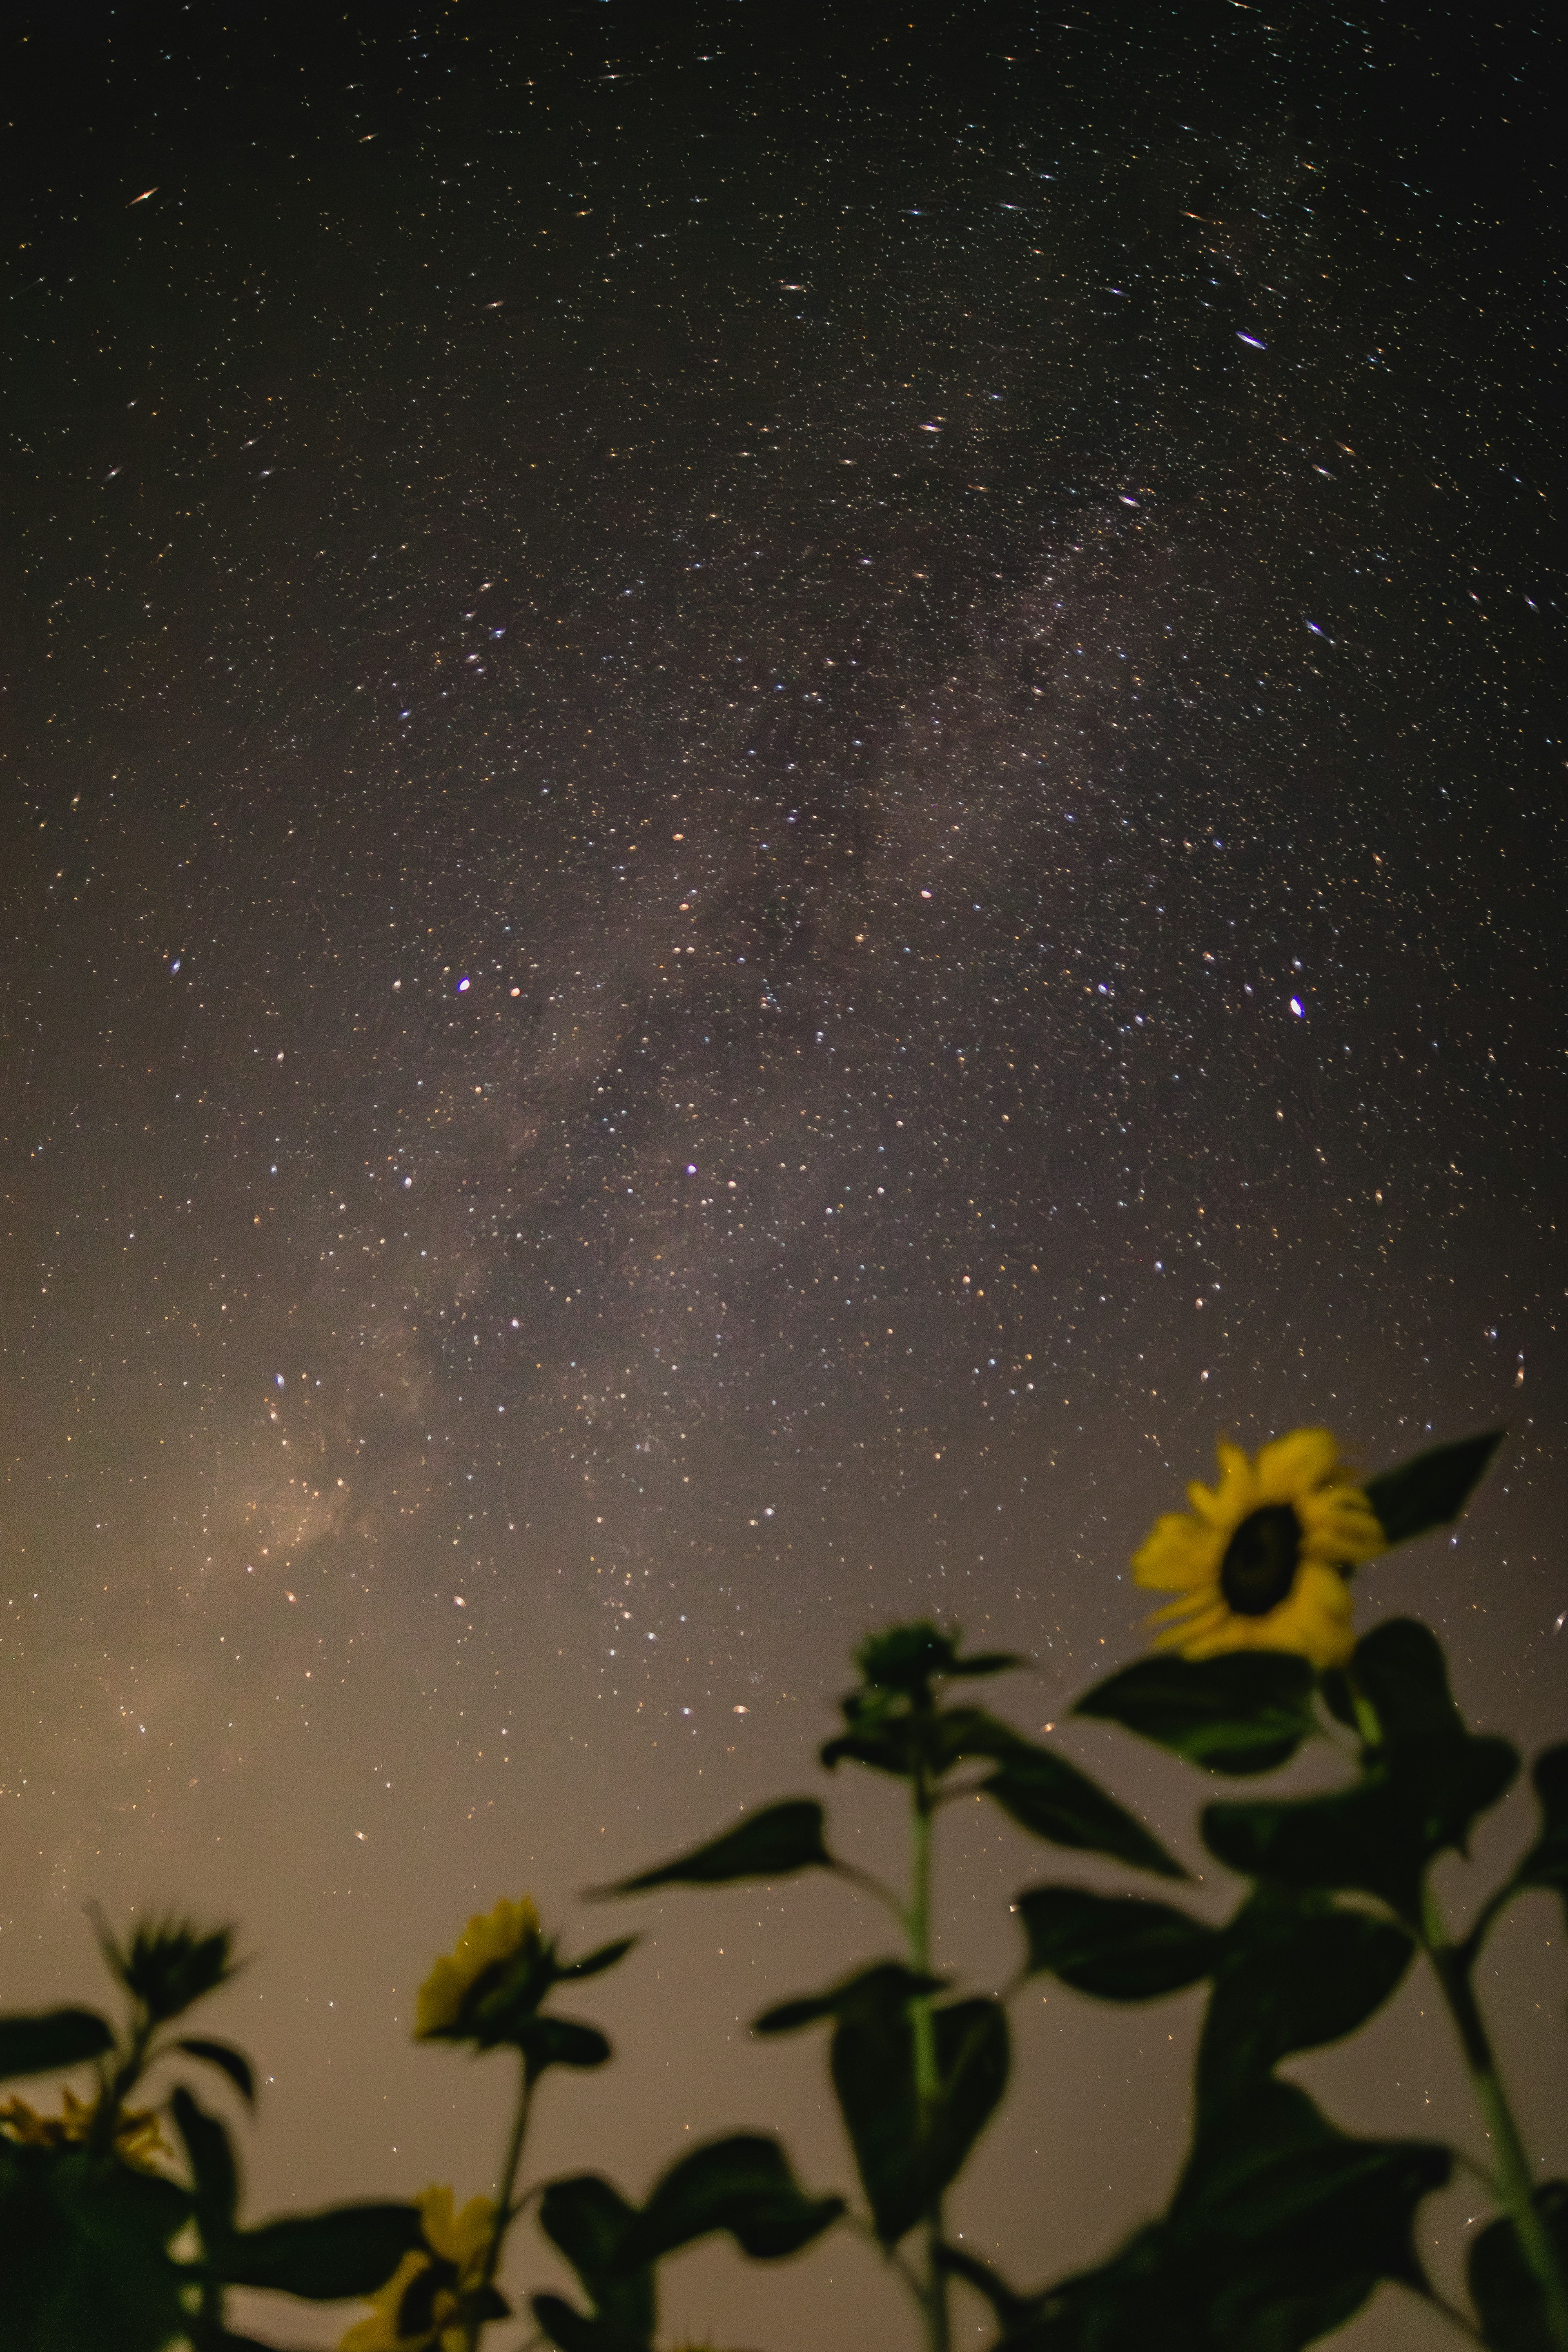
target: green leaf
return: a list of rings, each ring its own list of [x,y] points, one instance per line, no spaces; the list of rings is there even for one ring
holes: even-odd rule
[[[549,2341],[563,2352],[653,2352],[651,2334],[601,2316],[585,2316],[556,2294],[541,2293],[531,2297],[534,2318]]]
[[[186,2321],[180,2295],[190,2273],[169,2257],[168,2246],[191,2216],[191,2199],[177,2184],[121,2164],[87,2158],[86,2152],[7,2146],[0,2158],[0,2276],[5,2282],[0,2332],[5,2344],[51,2352],[157,2352],[185,2333]]]
[[[179,2040],[174,2046],[188,2054],[216,2068],[226,2075],[250,2106],[255,2103],[254,2075],[250,2063],[244,2053],[226,2043],[205,2038],[191,2037]]]
[[[1348,1680],[1373,1705],[1384,1742],[1467,1734],[1467,1729],[1449,1688],[1445,1654],[1430,1628],[1412,1619],[1394,1619],[1377,1625],[1359,1642],[1349,1664]]]
[[[1014,1821],[1038,1837],[1073,1850],[1101,1853],[1167,1878],[1184,1878],[1187,1874],[1138,1820],[1077,1768],[1051,1751],[1020,1743],[1019,1749],[980,1786]]]
[[[1206,1769],[1231,1775],[1263,1773],[1284,1764],[1317,1728],[1311,1706],[1316,1675],[1308,1660],[1283,1653],[1243,1650],[1204,1661],[1189,1661],[1166,1654],[1148,1656],[1089,1688],[1074,1705],[1075,1715],[1116,1722]]]
[[[827,2018],[836,2020],[829,2061],[835,2089],[879,2232],[889,2245],[905,2234],[959,2169],[1003,2093],[1010,2063],[1006,2019],[999,2003],[984,2000],[959,2002],[931,2012],[940,2093],[923,2116],[916,2091],[910,2002],[938,1989],[940,1980],[891,1961],[858,1972],[823,1993],[778,2005],[756,2020],[753,2030],[763,2035],[788,2032]]]
[[[532,2305],[538,2322],[566,2352],[644,2352],[653,2334],[658,2311],[652,2268],[626,2272],[619,2258],[637,2213],[610,2183],[596,2175],[582,2175],[552,2182],[544,2191],[540,2214],[542,2228],[574,2268],[595,2309],[587,2319],[559,2297],[534,2296]]]
[[[1023,1919],[1029,1948],[1027,1973],[1053,1973],[1078,1990],[1114,2001],[1143,2000],[1181,1990],[1210,1974],[1225,1947],[1225,1936],[1173,1906],[1129,1895],[1106,1896],[1067,1886],[1050,1886],[1021,1892],[1015,1905]]]
[[[1562,1897],[1568,1920],[1568,1743],[1546,1750],[1536,1759],[1531,1775],[1542,1814],[1541,1832],[1522,1860],[1515,1875],[1518,1885],[1555,1890]]]
[[[1205,1842],[1218,1859],[1243,1874],[1305,1892],[1356,1889],[1378,1895],[1412,1924],[1419,1924],[1422,1874],[1436,1853],[1449,1848],[1463,1851],[1473,1822],[1504,1795],[1518,1771],[1518,1753],[1504,1739],[1448,1736],[1410,1738],[1382,1753],[1385,1760],[1351,1789],[1305,1800],[1215,1803],[1206,1808],[1200,1822]]]
[[[611,2044],[597,2028],[573,2021],[534,2012],[518,2019],[508,2031],[496,2034],[492,2046],[515,2046],[524,2056],[530,2074],[535,2081],[551,2067],[561,2065],[581,2070],[595,2068],[605,2063],[611,2055]]]
[[[1539,2284],[1522,2253],[1511,2220],[1504,2217],[1491,2222],[1472,2243],[1468,2263],[1468,2282],[1488,2347],[1494,2352],[1552,2352],[1553,2344]],[[1568,2271],[1568,2181],[1553,2180],[1536,2189],[1534,2202],[1556,2246],[1560,2263]]]
[[[809,1867],[834,1867],[834,1861],[823,1843],[823,1807],[816,1800],[785,1800],[745,1817],[731,1831],[664,1865],[623,1881],[603,1891],[624,1895],[673,1884],[716,1885],[748,1879],[773,1879]]]
[[[226,2284],[285,2292],[309,2300],[328,2301],[372,2295],[394,2275],[405,2253],[424,2245],[419,2210],[410,2203],[368,2202],[341,2206],[309,2214],[285,2217],[234,2235],[218,2250],[212,2250],[214,2266]]]
[[[815,2022],[860,2014],[879,2014],[896,2005],[906,2005],[910,2000],[942,1990],[944,1979],[910,1970],[900,1962],[889,1961],[858,1971],[818,1995],[801,1997],[775,2006],[755,2019],[752,2031],[764,2036],[792,2032]]]
[[[114,2037],[107,2022],[96,2013],[80,2008],[68,2007],[37,2014],[0,2013],[0,2082],[46,2073],[66,2073],[112,2050]]]
[[[1507,1432],[1500,1428],[1479,1436],[1435,1448],[1367,1482],[1364,1491],[1390,1544],[1401,1543],[1458,1518]]]
[[[639,1939],[634,1937],[617,1939],[603,1946],[574,1962],[557,1964],[554,1971],[557,1980],[584,1979],[602,1973],[618,1963],[635,1946]]]
[[[784,2152],[773,2139],[754,2135],[737,2135],[706,2144],[678,2161],[661,2179],[621,2240],[616,2266],[622,2270],[649,2267],[673,2252],[715,2231],[728,2231],[752,2259],[773,2259],[792,2254],[818,2236],[845,2210],[842,2198],[808,2199],[798,2187]]]
[[[193,2176],[195,2214],[208,2255],[214,2257],[234,2234],[239,2188],[237,2169],[229,2136],[220,2120],[206,2114],[184,2087],[176,2087],[171,2102],[173,2116],[187,2154]]]
[[[1196,2074],[1198,2130],[1207,2130],[1222,2108],[1250,2092],[1288,2055],[1338,2041],[1357,2029],[1393,1994],[1409,1965],[1415,1946],[1404,1929],[1360,1911],[1330,1907],[1322,1896],[1289,1895],[1267,1888],[1247,1901],[1224,1935],[1199,2049]]]

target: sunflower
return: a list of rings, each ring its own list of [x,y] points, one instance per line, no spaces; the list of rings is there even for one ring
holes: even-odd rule
[[[463,2352],[468,2338],[463,2302],[479,2284],[495,2216],[493,2202],[480,2196],[455,2213],[452,2189],[432,2186],[416,2200],[427,2248],[405,2252],[395,2275],[372,2299],[372,2314],[351,2328],[341,2341],[339,2352]]]
[[[86,2145],[90,2137],[98,2110],[98,2101],[83,2101],[68,2086],[62,2086],[63,2113],[58,2116],[41,2115],[16,2095],[0,2108],[0,2135],[20,2144],[60,2149]],[[115,2131],[115,2152],[124,2162],[142,2171],[156,2171],[158,2160],[170,2155],[153,2112],[122,2110]]]
[[[1340,1461],[1337,1443],[1326,1429],[1300,1429],[1264,1445],[1251,1461],[1242,1449],[1221,1440],[1217,1447],[1221,1475],[1213,1490],[1194,1482],[1187,1489],[1192,1513],[1163,1515],[1131,1560],[1140,1584],[1177,1591],[1178,1598],[1154,1613],[1158,1643],[1194,1660],[1247,1647],[1295,1652],[1321,1667],[1343,1665],[1354,1644],[1348,1572],[1385,1548],[1386,1538],[1370,1504]]]
[[[489,1916],[475,1915],[453,1952],[437,1958],[417,1998],[415,2039],[465,2038],[465,2028],[478,2001],[510,1972],[512,1965],[542,1956],[543,1943],[539,1915],[531,1899],[526,1895],[516,1903],[502,1899]]]

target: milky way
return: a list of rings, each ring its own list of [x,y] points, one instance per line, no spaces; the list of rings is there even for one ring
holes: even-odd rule
[[[1543,180],[1549,37],[1525,21],[1479,47],[1310,11],[1288,32],[1237,7],[1042,21],[984,7],[898,26],[614,5],[518,30],[509,11],[95,15],[12,42],[31,161],[8,202],[9,772],[0,1108],[7,1184],[0,1992],[39,2001],[87,1981],[80,1905],[170,1895],[242,1917],[261,1957],[231,2015],[275,2084],[251,2168],[260,2196],[488,2182],[494,2116],[472,2078],[403,2048],[412,1984],[470,1906],[531,1884],[549,1907],[805,1776],[847,1649],[869,1621],[930,1610],[1039,1660],[1012,1712],[1033,1730],[1138,1633],[1126,1555],[1214,1442],[1326,1419],[1368,1466],[1503,1416],[1513,1451],[1468,1533],[1369,1580],[1367,1606],[1420,1609],[1449,1635],[1472,1704],[1536,1740],[1561,1727],[1563,1157],[1559,350],[1544,289],[1563,247]],[[845,2169],[819,2092],[735,2023],[881,1931],[784,1889],[727,1909],[648,1906],[656,1957],[605,2000],[626,2056],[557,2109],[555,2155],[640,2179],[687,2130],[777,2116],[817,2177]],[[1001,2210],[1040,2276],[1106,2245],[1161,2197],[1180,2150],[1188,2007],[1109,2021],[1065,1994],[1020,2035],[1035,2075],[985,2157],[975,2215]],[[868,2257],[838,2252],[768,2284],[782,2340],[861,2344],[888,2291]],[[996,1833],[952,1867],[952,1964],[997,1973],[1005,1898],[1037,1860]],[[1377,2083],[1457,2104],[1411,2000],[1369,2061]],[[742,2269],[706,2254],[682,2273],[693,2327],[757,2333]],[[1078,1751],[1179,1830],[1184,1790],[1086,1731]],[[1358,2341],[1426,2343],[1415,2317],[1379,2304]],[[1366,2075],[1315,2061],[1350,2115]]]

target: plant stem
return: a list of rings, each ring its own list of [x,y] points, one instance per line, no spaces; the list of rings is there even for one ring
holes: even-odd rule
[[[154,2028],[151,2020],[143,2013],[134,2022],[124,2057],[102,2090],[95,2109],[87,2144],[88,2154],[98,2157],[112,2154],[125,2101],[144,2070]]]
[[[508,2231],[518,2209],[514,2202],[514,2193],[535,2087],[532,2072],[524,2057],[518,2105],[502,2168],[492,2224],[479,2275],[469,2299],[465,2323],[465,2352],[477,2352],[483,2325],[480,2307],[487,2290],[493,2285]]]
[[[1456,2027],[1493,2148],[1497,2189],[1511,2221],[1522,2258],[1539,2287],[1548,2338],[1557,2352],[1568,2352],[1568,2279],[1549,2230],[1535,2203],[1531,2168],[1503,2087],[1495,2056],[1473,1989],[1467,1955],[1448,1938],[1429,1888],[1424,1895],[1423,1940]]]
[[[933,1792],[922,1764],[918,1767],[911,1784],[911,1864],[910,1900],[906,1918],[910,1967],[917,1972],[929,1975],[931,1956],[931,1891]],[[951,2327],[947,2275],[937,2257],[942,2233],[941,2193],[932,2196],[926,2213],[926,2276],[920,2292],[926,2325],[929,2352],[951,2352]],[[910,2013],[919,2133],[922,2142],[940,2095],[934,2030],[930,1996],[919,1996],[911,2003]]]

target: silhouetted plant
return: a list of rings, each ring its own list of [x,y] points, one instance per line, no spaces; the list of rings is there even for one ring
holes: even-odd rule
[[[419,1992],[416,2038],[514,2054],[519,2088],[496,2192],[457,2210],[450,2189],[243,2226],[231,2135],[181,2081],[158,2101],[147,2077],[182,2060],[217,2069],[248,2104],[250,2064],[230,2045],[169,2030],[233,1972],[230,1934],[165,1921],[100,1942],[126,2008],[120,2025],[83,2008],[0,2019],[0,2080],[92,2067],[96,2088],[46,2116],[15,2096],[0,2113],[0,2341],[39,2352],[258,2352],[226,2323],[230,2288],[371,2299],[342,2352],[471,2352],[514,2315],[498,2284],[510,2235],[528,2211],[578,2278],[581,2300],[534,2293],[531,2337],[567,2352],[655,2352],[659,2263],[705,2236],[726,2232],[753,2260],[790,2257],[837,2224],[868,2234],[909,2288],[929,2352],[949,2352],[952,2284],[962,2280],[993,2312],[998,2352],[1294,2352],[1344,2323],[1385,2279],[1409,2288],[1491,2352],[1568,2352],[1568,2183],[1537,2184],[1506,2095],[1474,1981],[1486,1936],[1521,1890],[1568,1891],[1568,1744],[1536,1759],[1539,1834],[1460,1937],[1443,1919],[1430,1870],[1510,1789],[1521,1762],[1510,1744],[1466,1725],[1429,1629],[1396,1619],[1354,1639],[1350,1578],[1380,1551],[1458,1517],[1498,1443],[1493,1435],[1439,1449],[1359,1487],[1324,1431],[1296,1431],[1254,1457],[1222,1445],[1220,1482],[1161,1520],[1133,1562],[1140,1580],[1172,1591],[1155,1653],[1094,1683],[1074,1712],[1123,1727],[1223,1782],[1266,1777],[1313,1739],[1335,1743],[1345,1765],[1340,1784],[1307,1798],[1234,1795],[1202,1807],[1202,1842],[1247,1887],[1231,1918],[1217,1927],[1168,1899],[1058,1884],[1026,1885],[1011,1901],[1024,1948],[1000,1990],[957,1989],[936,1964],[931,1903],[933,1843],[944,1811],[979,1795],[1038,1840],[1180,1884],[1187,1873],[1135,1817],[1063,1757],[974,1703],[974,1687],[1023,1662],[921,1622],[869,1635],[822,1765],[858,1764],[902,1787],[908,1864],[899,1887],[831,1853],[821,1803],[798,1795],[756,1811],[698,1848],[601,1892],[622,1895],[829,1872],[875,1898],[896,1924],[898,1944],[755,2020],[764,2037],[827,2028],[828,2066],[864,2202],[805,2193],[773,2138],[738,2133],[687,2151],[637,2204],[597,2173],[524,2184],[528,2130],[543,2075],[606,2063],[604,2033],[550,2004],[627,1956],[629,1938],[565,1959],[526,1896],[475,1918]],[[1010,2000],[1043,1974],[1110,2002],[1142,2002],[1206,1983],[1188,2153],[1168,2206],[1103,2263],[1030,2291],[947,2234],[943,2203],[1008,2087]],[[1277,2068],[1363,2027],[1419,1961],[1430,1968],[1457,2033],[1489,2140],[1496,2215],[1471,2244],[1468,2312],[1439,2297],[1415,2248],[1419,2205],[1465,2159],[1436,2141],[1349,2136]]]

